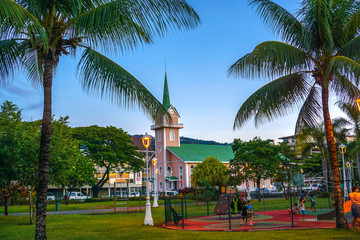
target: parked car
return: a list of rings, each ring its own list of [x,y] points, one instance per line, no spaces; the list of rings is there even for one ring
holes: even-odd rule
[[[54,193],[48,192],[47,193],[47,200],[55,200],[56,198]]]
[[[80,200],[84,200],[88,198],[89,198],[89,197],[80,192],[67,192],[64,197],[63,199],[66,200],[66,199],[73,200],[71,199]]]
[[[174,190],[176,191],[168,191],[165,193],[169,196],[174,195],[178,195],[178,191]]]
[[[140,195],[140,193],[138,192],[130,192],[129,195],[129,197],[139,197]]]

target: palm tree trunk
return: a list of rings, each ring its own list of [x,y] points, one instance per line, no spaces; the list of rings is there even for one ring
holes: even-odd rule
[[[329,110],[328,102],[329,100],[329,91],[326,82],[322,87],[322,100],[325,129],[327,142],[331,167],[333,175],[334,184],[335,200],[336,222],[336,228],[346,228],[348,227],[346,219],[344,215],[343,204],[340,180],[339,165],[338,167],[337,153],[335,141],[332,126]]]
[[[359,184],[360,182],[360,155],[358,151],[356,152],[357,156],[357,166],[358,170]]]
[[[36,220],[35,239],[47,239],[46,234],[46,216],[47,198],[46,200],[47,192],[47,188],[49,177],[49,170],[50,148],[51,124],[51,116],[52,112],[51,107],[51,102],[52,98],[51,93],[53,73],[53,68],[54,64],[53,60],[48,60],[44,61],[43,85],[44,95],[44,104],[42,124],[41,132],[40,147],[39,159],[38,182],[36,190],[37,191],[36,212]]]

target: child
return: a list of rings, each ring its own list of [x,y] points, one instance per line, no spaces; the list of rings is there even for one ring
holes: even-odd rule
[[[302,197],[300,204],[300,209],[302,220],[304,220],[305,210],[305,204],[304,203],[305,199],[303,198]]]
[[[298,212],[300,215],[300,210],[297,203],[295,203],[295,204],[292,208],[292,214],[294,215]],[[289,214],[291,214],[291,209],[288,209]]]
[[[242,218],[242,222],[240,224],[241,226],[244,222],[245,219],[245,225],[247,225],[248,217],[247,209],[246,205],[246,201],[243,201],[242,204],[242,208],[241,212]]]
[[[250,223],[251,227],[253,225],[252,221],[253,217],[253,211],[252,207],[251,202],[250,200],[247,201],[247,205],[246,207],[248,216],[250,219]]]
[[[316,210],[315,205],[315,200],[314,200],[312,195],[307,198],[310,200],[311,204],[310,208],[313,214]]]

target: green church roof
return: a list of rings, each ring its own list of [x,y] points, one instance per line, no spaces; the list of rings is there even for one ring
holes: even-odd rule
[[[223,162],[230,162],[230,159],[234,159],[234,155],[231,146],[227,145],[212,145],[192,144],[181,144],[181,146],[179,147],[167,147],[168,151],[169,150],[181,159],[186,162],[201,162],[210,156],[215,157],[220,161]]]
[[[170,101],[169,91],[168,86],[167,77],[167,73],[165,72],[164,90],[163,97],[163,105],[167,110],[171,106]]]

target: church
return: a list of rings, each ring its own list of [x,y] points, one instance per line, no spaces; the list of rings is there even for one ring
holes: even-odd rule
[[[179,122],[180,115],[176,108],[171,104],[170,99],[167,77],[166,71],[165,76],[163,98],[163,104],[173,121],[169,121],[164,117],[154,123],[150,129],[155,131],[155,156],[157,160],[156,168],[158,169],[157,182],[157,188],[159,192],[163,192],[167,196],[167,192],[185,188],[191,187],[191,174],[195,166],[210,156],[215,157],[228,167],[230,163],[230,159],[234,159],[234,155],[231,146],[227,145],[214,145],[192,144],[180,144],[180,130],[185,126]],[[151,175],[154,176],[155,171],[154,166],[151,165]],[[264,181],[264,188],[269,186],[271,181]],[[244,185],[240,187],[246,187]]]

